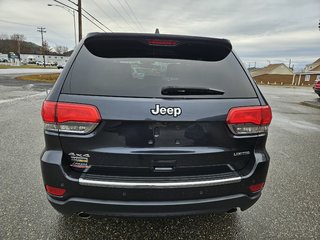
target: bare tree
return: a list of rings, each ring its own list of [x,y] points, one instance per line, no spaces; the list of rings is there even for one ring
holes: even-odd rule
[[[14,41],[16,46],[17,46],[17,53],[20,61],[20,56],[21,42],[25,41],[26,39],[26,37],[22,34],[14,33],[16,34],[12,34],[10,37],[10,39]]]
[[[63,54],[68,51],[68,47],[59,45],[58,44],[55,48],[56,53],[61,54]]]
[[[3,33],[1,34],[0,35],[0,40],[8,40],[9,38],[8,34]]]

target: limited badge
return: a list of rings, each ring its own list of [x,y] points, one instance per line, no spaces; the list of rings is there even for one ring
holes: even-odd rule
[[[250,155],[250,151],[243,151],[241,152],[236,152],[233,154],[235,157],[239,156]]]

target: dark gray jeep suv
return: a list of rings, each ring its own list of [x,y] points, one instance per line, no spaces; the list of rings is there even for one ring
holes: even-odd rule
[[[65,214],[78,213],[121,216],[161,216],[233,211],[238,208],[245,210],[254,204],[259,198],[266,179],[269,162],[269,156],[265,148],[268,129],[272,117],[270,107],[247,71],[233,51],[231,43],[224,39],[158,34],[92,33],[80,42],[43,105],[42,116],[44,122],[45,148],[41,156],[41,165],[44,183],[49,201],[56,210]]]

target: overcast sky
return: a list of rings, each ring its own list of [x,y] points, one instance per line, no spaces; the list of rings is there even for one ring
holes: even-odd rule
[[[314,0],[210,0],[93,0],[82,0],[82,7],[114,32],[154,32],[155,28],[159,28],[161,33],[193,35],[226,38],[231,40],[235,50],[246,64],[262,66],[271,63],[284,62],[288,64],[290,58],[297,68],[301,68],[305,64],[312,62],[320,57],[320,33],[318,26],[320,15],[320,0]],[[45,38],[53,48],[56,45],[67,45],[71,50],[74,46],[73,15],[60,7],[48,7],[47,3],[56,4],[53,0],[0,0],[0,32],[10,35],[14,33],[23,33],[27,39],[40,45],[41,41],[40,34],[36,31],[37,26],[46,27]],[[83,18],[83,29],[84,35],[90,32],[102,31]],[[59,0],[69,5],[74,6],[67,0]]]

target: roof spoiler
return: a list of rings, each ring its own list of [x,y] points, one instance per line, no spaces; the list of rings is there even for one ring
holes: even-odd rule
[[[84,42],[84,44],[91,53],[97,56],[107,58],[168,58],[192,60],[213,61],[219,61],[225,58],[232,50],[232,46],[229,40],[225,39],[199,37],[179,35],[155,34],[144,34],[122,33],[93,33],[88,35]]]

